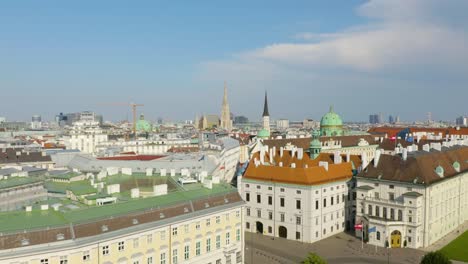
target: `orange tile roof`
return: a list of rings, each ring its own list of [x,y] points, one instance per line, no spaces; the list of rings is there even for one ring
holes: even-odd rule
[[[350,179],[353,175],[351,162],[343,162],[339,164],[334,164],[328,153],[322,153],[315,159],[311,160],[306,152],[302,160],[298,159],[297,156],[291,158],[291,153],[285,150],[282,159],[279,154],[275,155],[274,163],[278,165],[280,161],[283,162],[283,167],[276,165],[260,165],[256,166],[253,162],[250,163],[243,177],[247,179],[259,180],[304,185],[318,185],[331,182]],[[319,161],[325,161],[329,163],[327,171],[324,167],[318,166]],[[265,161],[268,162],[270,157],[266,153],[265,157]],[[259,159],[259,153],[257,153],[252,157]],[[296,168],[291,167],[292,162],[296,164]],[[305,165],[309,166],[306,169]]]

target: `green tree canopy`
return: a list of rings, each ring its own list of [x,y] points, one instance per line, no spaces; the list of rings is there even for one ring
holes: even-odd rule
[[[310,252],[306,258],[301,262],[304,264],[327,264],[327,262],[317,255],[315,254],[316,253]]]
[[[421,261],[421,264],[450,264],[452,263],[446,255],[439,251],[435,251],[437,252],[430,252],[425,255]]]

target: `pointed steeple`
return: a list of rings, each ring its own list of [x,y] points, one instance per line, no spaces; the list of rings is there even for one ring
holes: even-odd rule
[[[224,130],[230,131],[232,127],[232,123],[230,117],[230,110],[227,95],[227,85],[225,80],[224,85],[224,93],[222,106],[221,117],[221,128],[226,129]]]
[[[264,109],[262,117],[263,115],[263,117],[268,116],[269,116],[268,105],[267,97],[267,93],[265,90],[265,94]]]
[[[227,85],[225,80],[224,83],[224,93],[223,102],[223,106],[227,105],[228,104],[227,95]]]

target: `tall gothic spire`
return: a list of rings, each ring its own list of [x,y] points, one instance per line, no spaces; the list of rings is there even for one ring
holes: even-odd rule
[[[221,119],[221,128],[226,129],[224,130],[230,131],[232,127],[232,123],[230,119],[230,110],[227,95],[227,85],[225,80],[224,85],[224,93],[222,106]]]
[[[269,116],[268,105],[267,97],[267,93],[265,90],[265,94],[264,107],[263,115],[262,115],[263,117],[268,116]]]
[[[227,85],[225,80],[224,82],[224,92],[223,103],[223,107],[228,104],[227,95]]]

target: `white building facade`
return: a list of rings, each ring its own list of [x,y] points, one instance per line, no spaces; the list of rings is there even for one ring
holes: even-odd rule
[[[404,150],[402,156],[378,155],[373,165],[369,165],[369,170],[358,175],[356,191],[357,195],[356,222],[364,224],[364,238],[371,244],[379,246],[421,248],[428,247],[449,233],[455,230],[468,219],[468,167],[465,162],[468,158],[468,147],[435,151],[431,150],[426,153],[419,152],[412,154]],[[401,170],[397,179],[391,174],[397,170]],[[385,166],[391,166],[395,169],[381,171]],[[376,227],[376,232],[368,233],[368,229]],[[360,237],[362,235],[361,231],[356,231],[356,235]],[[401,163],[403,167],[395,166],[395,162]],[[410,171],[417,167],[417,172]],[[433,160],[439,160],[434,164]]]

